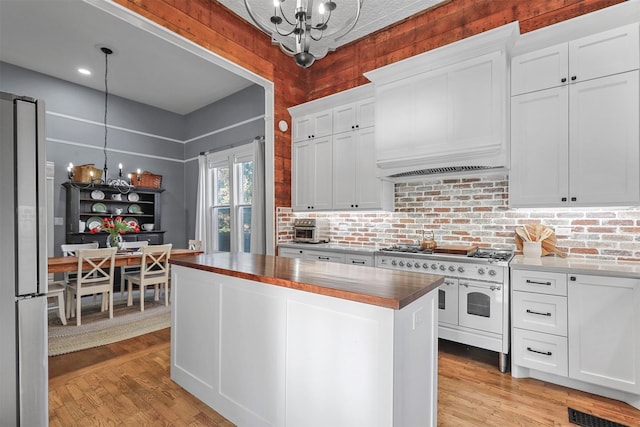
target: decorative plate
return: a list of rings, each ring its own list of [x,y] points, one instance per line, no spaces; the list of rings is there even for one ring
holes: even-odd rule
[[[134,202],[140,201],[139,200],[139,195],[136,193],[132,193],[128,194],[128,200]]]
[[[106,205],[102,203],[94,203],[92,206],[92,212],[99,213],[106,213],[107,211]]]
[[[142,211],[139,205],[135,204],[129,205],[128,212],[131,213],[135,214],[142,213]]]
[[[126,217],[122,220],[125,222],[130,224],[129,225],[133,226],[137,226],[139,224],[137,220],[135,218],[131,217]]]
[[[102,218],[98,217],[90,217],[86,222],[89,231],[95,228],[99,230],[101,229],[102,223]]]
[[[105,194],[102,191],[98,190],[94,190],[91,194],[91,198],[97,200],[102,200],[105,198]]]

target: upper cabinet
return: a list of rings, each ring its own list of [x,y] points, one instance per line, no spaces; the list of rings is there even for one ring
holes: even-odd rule
[[[369,98],[364,100],[333,108],[333,133],[336,134],[372,127],[375,125],[375,98]]]
[[[586,37],[566,43],[559,44],[515,57],[512,61],[512,84],[511,92],[512,96],[607,76],[637,69],[639,68],[640,54],[638,47],[638,24],[633,24]]]
[[[393,210],[393,182],[379,179],[376,174],[374,143],[375,133],[375,99],[371,96],[373,91],[370,84],[291,108],[294,138],[292,146],[292,209],[298,211],[341,210]],[[331,123],[328,134],[321,136],[317,130],[321,127],[323,135],[327,133],[326,123]],[[315,130],[309,131],[312,126]]]
[[[640,41],[637,23],[518,56],[512,59],[511,140],[510,204],[513,207],[593,206],[619,204],[637,204],[640,200],[640,161],[639,124],[640,94],[638,77]]]
[[[311,113],[301,117],[294,118],[292,122],[292,138],[293,142],[297,142],[302,141],[325,137],[332,134],[333,118],[332,110],[329,109],[318,112]]]

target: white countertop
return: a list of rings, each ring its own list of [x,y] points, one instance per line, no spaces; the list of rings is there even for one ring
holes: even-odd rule
[[[537,258],[525,258],[521,254],[513,258],[509,265],[513,269],[518,269],[550,271],[579,274],[601,275],[632,278],[640,278],[640,262],[624,261],[602,260],[570,257],[564,258],[553,256],[549,256]]]

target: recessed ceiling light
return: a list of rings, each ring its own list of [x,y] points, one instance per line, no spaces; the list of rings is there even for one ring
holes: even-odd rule
[[[78,72],[81,74],[86,75],[90,75],[92,74],[90,70],[83,68],[78,68]]]

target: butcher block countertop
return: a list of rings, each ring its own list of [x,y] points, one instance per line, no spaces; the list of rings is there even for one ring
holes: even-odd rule
[[[324,262],[246,253],[217,253],[169,260],[171,264],[250,280],[272,285],[285,287],[342,299],[399,310],[436,288],[443,283],[443,276]]]

